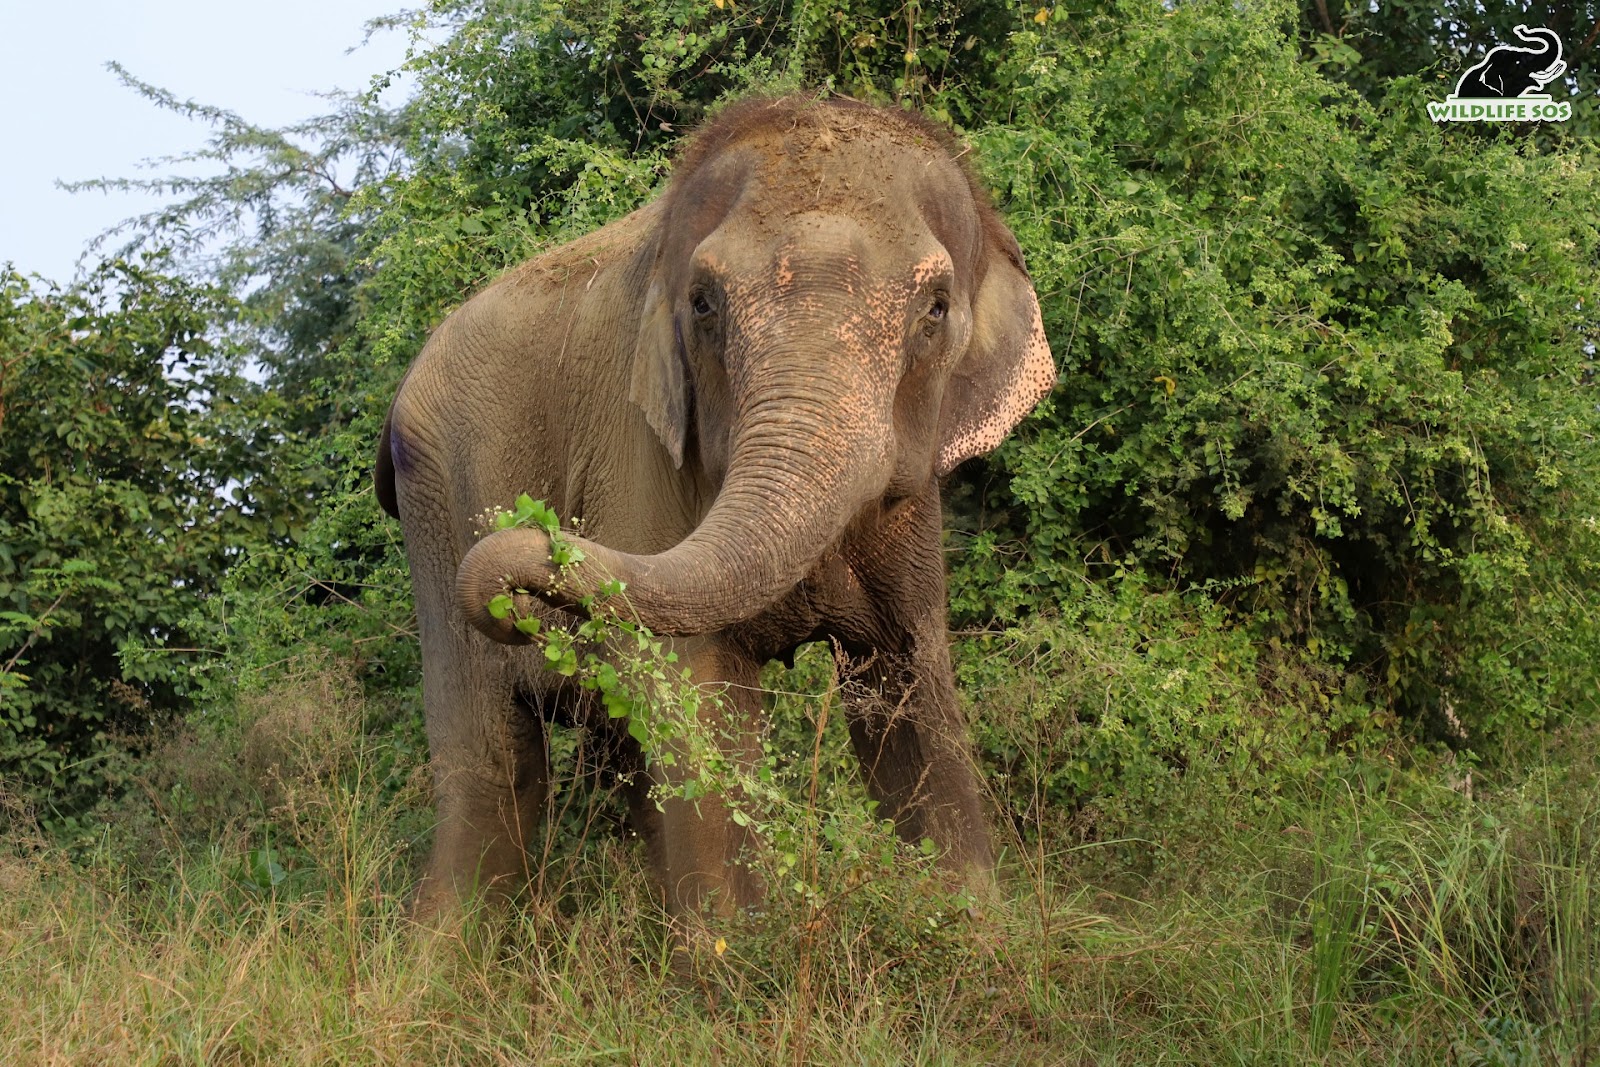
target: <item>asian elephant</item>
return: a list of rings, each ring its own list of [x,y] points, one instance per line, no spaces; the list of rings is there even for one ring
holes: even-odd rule
[[[402,524],[419,617],[426,720],[437,799],[436,837],[416,906],[432,913],[485,886],[513,892],[529,878],[527,845],[546,806],[545,721],[584,717],[582,693],[485,607],[496,594],[515,593],[521,610],[557,624],[611,577],[624,581],[628,612],[672,643],[695,684],[719,683],[725,756],[748,763],[761,751],[760,665],[814,639],[832,639],[868,682],[846,715],[869,791],[906,840],[935,842],[953,876],[981,891],[991,885],[993,855],[969,739],[956,701],[948,644],[939,480],[965,460],[993,449],[1054,385],[1056,373],[1020,248],[961,159],[966,152],[945,129],[911,112],[793,96],[733,104],[687,141],[666,190],[649,206],[511,270],[447,317],[408,370],[385,422],[375,472],[377,499]],[[610,745],[628,767],[630,818],[646,841],[665,902],[676,915],[759,900],[760,881],[736,860],[749,842],[718,800],[651,802],[649,780],[680,772],[643,762],[637,745],[612,723]],[[481,534],[485,515],[526,491],[582,530],[567,536],[586,556],[553,590],[548,536],[522,527]]]
[[[1490,49],[1483,60],[1463,73],[1457,84],[1455,96],[1462,98],[1514,98],[1542,91],[1545,85],[1561,75],[1567,68],[1562,58],[1562,44],[1556,33],[1546,28],[1529,29],[1526,25],[1516,25],[1512,31],[1518,38],[1535,46],[1527,48],[1501,44]]]

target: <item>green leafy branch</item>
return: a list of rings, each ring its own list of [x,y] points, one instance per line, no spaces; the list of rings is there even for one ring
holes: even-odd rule
[[[602,584],[596,594],[577,601],[588,617],[574,627],[544,627],[536,617],[519,613],[513,594],[502,593],[492,598],[486,607],[493,618],[508,619],[540,649],[549,668],[597,694],[610,719],[625,719],[628,734],[641,745],[646,762],[677,769],[672,785],[658,784],[653,792],[658,806],[669,796],[692,802],[714,794],[723,798],[735,823],[768,837],[778,827],[753,815],[752,807],[774,811],[782,799],[770,764],[744,774],[724,754],[712,715],[702,716],[702,709],[721,709],[720,696],[692,683],[688,667],[677,667],[678,655],[645,625],[624,613],[626,582],[613,579]],[[513,510],[498,512],[491,520],[491,529],[537,528],[549,536],[551,559],[564,579],[570,568],[583,561],[585,553],[562,532],[559,517],[546,503],[522,494],[516,499]]]
[[[610,718],[627,720],[628,733],[642,746],[648,759],[675,766],[688,738],[695,736],[702,691],[687,683],[688,669],[672,669],[678,658],[648,627],[619,613],[616,606],[625,593],[626,583],[615,579],[603,583],[597,593],[578,602],[589,617],[573,628],[558,627],[544,628],[537,617],[518,613],[513,595],[502,593],[492,598],[486,607],[492,617],[512,620],[515,628],[540,646],[549,669],[576,680],[582,688],[598,693]],[[515,501],[514,510],[497,512],[491,523],[492,529],[537,528],[550,538],[550,558],[563,575],[586,558],[581,548],[563,534],[557,514],[546,503],[522,493]],[[702,763],[709,768],[719,767],[724,761],[708,752]],[[699,745],[689,744],[693,756],[702,756]]]
[[[813,760],[810,795],[799,800],[789,794],[776,745],[764,740],[762,758],[749,768],[727,757],[722,743],[735,741],[721,725],[722,696],[713,689],[693,684],[688,668],[677,666],[678,656],[644,624],[626,614],[625,582],[613,579],[579,602],[588,617],[574,626],[543,626],[537,618],[520,613],[514,595],[532,592],[520,589],[494,596],[486,606],[493,618],[508,619],[541,650],[548,667],[598,695],[610,719],[626,719],[628,734],[640,744],[647,764],[675,769],[669,781],[658,781],[651,791],[658,808],[670,797],[692,802],[714,795],[726,806],[730,820],[768,845],[762,855],[770,883],[792,893],[814,910],[831,906],[852,890],[839,890],[827,868],[867,866],[886,871],[908,857],[888,821],[876,818],[872,801],[843,810],[819,809],[815,781],[820,769]],[[500,511],[491,519],[491,529],[538,528],[550,537],[551,559],[563,574],[585,558],[583,552],[561,530],[559,516],[543,502],[523,494],[510,511]],[[937,855],[932,842],[925,840],[915,852],[914,863],[931,866]],[[950,898],[950,910],[961,911],[973,903],[964,891]],[[828,717],[825,703],[817,724],[817,746]],[[944,919],[942,914],[928,919],[935,926]]]
[[[96,566],[88,560],[74,559],[65,561],[60,567],[39,567],[32,570],[31,580],[56,596],[38,615],[11,610],[0,610],[0,646],[21,637],[20,643],[6,660],[0,664],[0,703],[7,694],[25,689],[30,678],[19,669],[29,662],[23,657],[35,643],[60,621],[58,611],[67,599],[85,589],[118,591],[115,584],[95,575]],[[35,724],[32,716],[26,716],[23,725],[31,729]]]

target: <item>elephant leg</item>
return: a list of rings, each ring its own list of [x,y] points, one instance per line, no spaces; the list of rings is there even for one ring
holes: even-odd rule
[[[528,850],[545,810],[548,788],[544,725],[536,715],[507,701],[508,707],[481,716],[469,715],[465,729],[458,716],[448,717],[436,728],[436,716],[429,715],[429,735],[437,803],[434,845],[418,895],[417,912],[424,913],[483,891],[498,896],[513,896],[524,889],[531,874]]]
[[[736,788],[686,801],[679,790],[700,772],[689,745],[680,741],[669,745],[675,762],[648,759],[629,738],[633,759],[646,770],[634,773],[628,791],[631,825],[646,841],[663,902],[670,914],[683,919],[709,910],[723,914],[758,901],[764,892],[760,877],[746,865],[755,843],[752,833],[732,820],[730,803],[738,804],[743,794]],[[763,718],[757,664],[713,638],[676,641],[679,662],[690,670],[690,682],[703,690],[697,718],[734,777],[753,772],[761,755],[760,737]]]
[[[879,655],[859,664],[845,688],[849,732],[870,795],[878,802],[880,815],[892,819],[899,837],[913,845],[932,839],[946,867],[965,880],[969,888],[986,895],[991,891],[994,860],[975,756],[956,697],[945,634],[941,627],[926,627],[913,635],[910,655]]]
[[[957,698],[949,652],[940,504],[936,493],[908,502],[879,529],[877,536],[857,543],[850,562],[875,607],[877,624],[846,636],[858,660],[845,688],[848,728],[870,794],[904,840],[916,844],[930,838],[940,851],[943,864],[976,891],[990,892],[994,859],[974,750]]]
[[[442,626],[433,625],[427,607],[419,603],[423,650],[424,703],[436,800],[436,821],[433,846],[413,909],[419,917],[452,910],[474,893],[513,896],[526,886],[530,874],[527,850],[545,810],[548,788],[545,728],[539,711],[515,695],[513,651],[496,646],[446,617]],[[539,699],[557,699],[553,692]]]

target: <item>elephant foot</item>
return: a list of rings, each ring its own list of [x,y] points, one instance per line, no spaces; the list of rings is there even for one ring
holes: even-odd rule
[[[464,911],[461,899],[452,886],[430,877],[425,877],[415,890],[408,909],[408,918],[415,925],[421,927],[452,926]]]

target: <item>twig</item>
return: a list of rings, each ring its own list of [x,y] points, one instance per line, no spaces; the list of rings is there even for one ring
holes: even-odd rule
[[[49,617],[68,595],[65,589],[38,619],[35,627],[21,646],[0,670],[0,675],[11,673],[20,658],[44,631]]]

